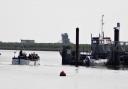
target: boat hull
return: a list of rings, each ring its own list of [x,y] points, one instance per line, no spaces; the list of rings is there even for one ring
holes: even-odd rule
[[[38,61],[34,61],[23,59],[16,58],[12,58],[12,64],[15,65],[40,65],[39,60]]]

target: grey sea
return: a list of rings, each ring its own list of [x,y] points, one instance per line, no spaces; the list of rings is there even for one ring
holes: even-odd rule
[[[34,52],[38,54],[40,57],[40,64],[39,66],[27,65],[11,65],[12,57],[15,56],[17,56],[19,51],[17,50],[0,50],[1,55],[0,56],[0,80],[1,86],[0,84],[0,89],[128,89],[128,70],[115,70],[101,69],[82,67],[77,67],[77,68],[73,66],[62,66],[61,63],[61,57],[59,53],[60,52],[46,51],[25,51],[27,54],[30,53]],[[60,77],[59,75],[62,70],[68,75],[64,77]],[[14,52],[16,52],[16,54],[14,55]]]

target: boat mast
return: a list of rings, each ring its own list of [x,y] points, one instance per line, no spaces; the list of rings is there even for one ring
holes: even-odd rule
[[[102,40],[104,37],[104,33],[103,29],[104,23],[104,15],[102,15],[101,24],[101,34]]]

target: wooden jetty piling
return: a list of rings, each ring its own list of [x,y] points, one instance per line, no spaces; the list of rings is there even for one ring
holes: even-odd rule
[[[79,62],[78,64],[79,60],[79,28],[76,28],[76,67],[78,67],[78,66]]]

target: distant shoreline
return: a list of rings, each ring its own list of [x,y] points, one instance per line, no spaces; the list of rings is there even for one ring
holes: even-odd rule
[[[30,43],[32,44],[24,43],[19,43],[5,42],[0,42],[0,50],[23,50],[38,51],[58,51],[62,49],[62,44],[60,43]],[[90,45],[88,44],[80,44],[80,51],[90,51]],[[74,44],[72,44],[73,46],[74,48]]]

